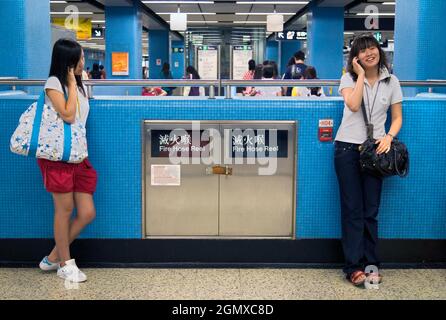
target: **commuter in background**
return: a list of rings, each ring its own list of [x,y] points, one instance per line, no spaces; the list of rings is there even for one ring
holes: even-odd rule
[[[54,205],[54,230],[55,246],[49,254],[42,259],[38,267],[45,271],[57,271],[57,276],[73,282],[82,282],[87,280],[86,274],[80,271],[70,253],[70,245],[87,225],[92,222],[96,214],[93,199],[97,181],[97,174],[88,158],[79,163],[72,163],[39,159],[37,161],[41,171],[44,185],[46,190],[51,193]],[[78,43],[70,39],[59,39],[54,45],[49,76],[44,88],[45,92],[45,105],[54,109],[66,123],[73,123],[79,121],[85,126],[90,109],[85,87],[81,78],[84,65],[84,56],[82,48]],[[74,207],[77,213],[75,217],[71,220]]]
[[[273,67],[273,78],[275,79],[279,79],[279,75],[278,66],[276,62],[277,61],[269,61],[271,66]]]
[[[143,66],[142,69],[142,79],[148,79],[148,68],[145,66]]]
[[[143,90],[142,95],[145,96],[166,96],[167,94],[168,93],[161,88],[159,87],[144,87]]]
[[[279,87],[272,87],[274,86],[269,87],[265,86],[266,87],[261,86],[263,87],[256,87],[256,91],[257,93],[258,91],[260,96],[270,96],[268,97],[275,96],[282,96],[282,89]],[[262,80],[269,81],[274,80],[273,75],[274,77],[274,67],[271,65],[264,65],[263,67],[263,71]]]
[[[99,68],[99,64],[98,63],[94,63],[93,66],[93,68],[90,74],[91,75],[91,79],[102,79],[102,75]]]
[[[263,76],[263,69],[264,65],[262,64],[257,64],[254,71],[254,75],[253,80],[261,80]],[[246,92],[245,96],[256,96],[260,95],[260,91],[257,91],[256,88],[252,87],[250,87]]]
[[[101,79],[106,79],[106,73],[104,65],[100,65],[99,68],[101,75]]]
[[[160,79],[173,79],[172,72],[171,74],[170,68],[170,64],[166,62],[165,62],[160,73]],[[176,88],[174,87],[163,87],[162,89],[170,96],[172,95],[172,91]]]
[[[184,87],[183,97],[184,96],[203,96],[205,95],[204,88],[202,87]],[[186,69],[186,79],[196,80],[201,79],[197,71],[194,67],[190,66],[189,65]]]
[[[354,285],[362,285],[366,280],[372,283],[379,283],[382,279],[376,268],[374,273],[365,274],[373,266],[380,267],[377,249],[378,239],[378,212],[380,203],[383,179],[361,171],[359,160],[360,156],[359,147],[367,138],[367,130],[363,116],[361,104],[364,103],[368,120],[374,126],[369,128],[373,132],[373,136],[376,140],[378,154],[389,152],[392,140],[399,132],[402,126],[402,103],[403,97],[398,78],[388,72],[386,55],[373,35],[368,34],[354,38],[349,56],[347,71],[341,78],[339,92],[343,97],[345,103],[342,121],[335,139],[334,163],[340,191],[342,238],[342,243],[345,259],[344,271],[348,280]],[[385,132],[385,125],[389,106],[392,118],[389,132]]]
[[[255,60],[250,59],[248,63],[248,71],[245,72],[243,76],[243,80],[252,80],[254,78],[254,74],[256,65]]]
[[[248,69],[243,76],[243,80],[253,80],[256,67],[255,61],[251,59],[248,63]],[[254,89],[251,87],[246,87],[242,94],[246,96],[246,95],[250,95],[250,92]]]
[[[311,87],[309,88],[300,86],[298,87],[294,87],[292,91],[292,96],[295,97],[313,97],[311,96],[320,97],[325,97],[325,95],[322,87]],[[318,79],[317,77],[317,73],[315,68],[311,66],[308,66],[305,71],[301,79],[305,80]]]
[[[90,68],[88,67],[87,66],[86,71],[88,78],[89,80],[91,77],[90,72]]]
[[[295,63],[287,67],[287,69],[283,77],[284,80],[289,79],[301,79],[305,70],[307,66],[304,61],[305,61],[305,55],[303,51],[298,51],[293,55],[294,61]],[[292,91],[292,87],[285,87],[286,96],[291,96]]]

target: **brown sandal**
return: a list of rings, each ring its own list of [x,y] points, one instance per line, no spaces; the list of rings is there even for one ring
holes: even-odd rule
[[[357,270],[350,275],[349,280],[353,285],[358,286],[364,284],[365,281],[367,277],[365,273],[363,271],[359,270]]]

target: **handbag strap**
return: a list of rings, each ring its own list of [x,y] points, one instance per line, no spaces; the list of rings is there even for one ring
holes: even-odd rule
[[[38,100],[37,101],[36,110],[32,129],[32,133],[30,143],[28,154],[34,157],[36,156],[37,149],[38,143],[38,139],[40,131],[41,120],[42,120],[43,109],[45,98],[45,91],[43,91],[40,95]]]
[[[32,133],[30,143],[28,154],[34,157],[36,156],[41,125],[44,108],[45,100],[45,90],[43,90],[39,97],[37,101],[36,110],[32,129]],[[64,140],[62,157],[61,161],[68,161],[70,157],[71,151],[71,125],[63,121],[64,131]],[[65,95],[66,100],[68,100],[66,93]]]
[[[367,138],[369,139],[373,139],[373,124],[370,124],[367,117],[364,100],[364,96],[363,95],[361,102],[361,107],[363,118],[365,123],[366,129]]]

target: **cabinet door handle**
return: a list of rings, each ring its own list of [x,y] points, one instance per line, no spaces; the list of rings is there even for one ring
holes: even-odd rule
[[[214,165],[216,166],[206,168],[206,173],[209,174],[230,175],[232,175],[233,169],[232,167],[226,166]]]

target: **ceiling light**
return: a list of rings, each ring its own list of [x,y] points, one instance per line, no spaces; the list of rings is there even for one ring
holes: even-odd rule
[[[383,2],[382,5],[395,5],[395,2]]]
[[[236,1],[236,4],[263,4],[278,5],[282,4],[286,5],[303,4],[307,4],[310,2],[308,1]]]
[[[243,21],[241,22],[235,22],[233,23],[238,23],[253,24],[266,24],[266,21]]]
[[[65,4],[68,2],[66,1],[50,1],[50,4]]]
[[[91,23],[105,23],[105,20],[92,20]]]
[[[193,23],[198,24],[213,23],[217,23],[220,21],[188,21],[188,24],[195,24]],[[170,23],[170,20],[165,21],[168,23]]]
[[[50,14],[55,15],[74,15],[72,14],[77,15],[75,14],[80,15],[93,15],[93,12],[74,12],[70,11],[72,12],[50,12]]]
[[[254,13],[250,12],[248,13],[244,13],[236,12],[235,15],[269,15],[273,13]],[[284,15],[294,15],[297,13],[286,13],[276,12],[277,14]]]
[[[143,3],[148,4],[212,4],[215,2],[213,1],[142,1]]]
[[[216,15],[216,13],[189,13],[183,12],[184,14],[191,15]],[[178,12],[164,12],[162,13],[156,13],[159,15],[168,15],[173,14]]]
[[[358,13],[355,15],[360,16],[395,16],[395,13]]]

